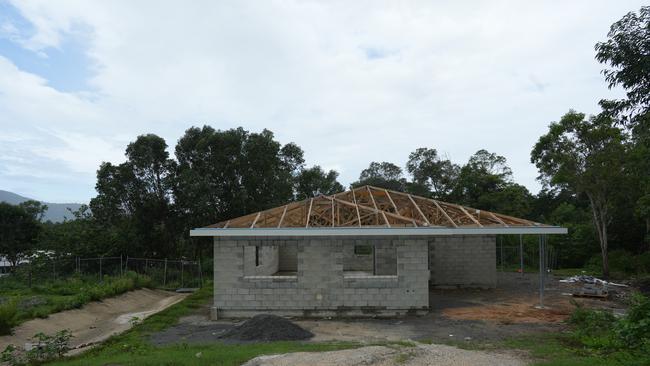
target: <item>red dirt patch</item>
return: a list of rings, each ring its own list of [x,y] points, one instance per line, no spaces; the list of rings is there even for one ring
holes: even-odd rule
[[[558,323],[567,319],[571,312],[571,308],[567,306],[555,304],[547,308],[541,309],[535,308],[535,303],[501,303],[503,304],[485,305],[443,309],[443,314],[448,317],[453,319],[472,320],[481,320],[502,323]]]

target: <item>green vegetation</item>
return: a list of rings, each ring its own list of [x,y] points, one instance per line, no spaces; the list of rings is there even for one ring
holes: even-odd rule
[[[47,335],[41,332],[36,334],[31,340],[34,344],[38,344],[39,346],[26,351],[12,345],[7,346],[4,351],[0,354],[0,361],[12,366],[41,364],[41,363],[60,358],[69,350],[69,345],[72,335],[69,330],[65,329],[51,335]]]
[[[208,285],[181,302],[165,310],[146,319],[125,333],[112,337],[102,345],[82,355],[52,363],[52,365],[103,365],[107,364],[134,365],[238,365],[258,355],[263,354],[281,353],[303,351],[325,351],[356,347],[354,343],[326,343],[314,344],[295,342],[278,342],[238,345],[215,344],[205,345],[190,345],[184,344],[161,347],[156,347],[148,343],[147,338],[149,334],[162,330],[177,323],[179,318],[189,314],[204,306],[212,297],[212,286]]]
[[[102,282],[98,282],[97,278],[74,277],[64,280],[54,280],[35,284],[30,288],[26,287],[24,283],[16,280],[12,276],[0,279],[0,296],[3,302],[0,306],[0,334],[8,334],[12,327],[24,321],[38,317],[43,318],[53,313],[69,309],[78,308],[89,302],[115,296],[134,289],[150,286],[150,278],[130,272],[120,277],[113,277],[105,276]]]
[[[507,349],[526,350],[535,361],[532,365],[545,366],[605,366],[614,365],[638,366],[650,364],[650,298],[637,293],[633,296],[627,316],[615,317],[611,312],[604,310],[595,310],[578,306],[568,321],[570,327],[568,331],[560,333],[545,333],[525,336],[494,343],[466,342],[455,341],[447,343],[464,349],[479,350],[500,350]]]

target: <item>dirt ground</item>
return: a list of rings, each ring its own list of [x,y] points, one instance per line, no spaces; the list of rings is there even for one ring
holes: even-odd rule
[[[302,352],[274,355],[259,356],[247,362],[242,366],[363,366],[388,366],[392,365],[419,366],[435,365],[441,366],[490,365],[513,366],[525,365],[528,363],[525,357],[515,354],[478,351],[470,351],[443,345],[429,345],[419,344],[414,347],[397,347],[375,346],[364,347],[356,349],[316,353]]]
[[[620,290],[609,300],[598,300],[568,296],[577,285],[560,283],[558,277],[548,276],[544,300],[545,308],[539,310],[538,274],[499,273],[497,288],[488,290],[466,289],[432,290],[430,294],[430,313],[424,316],[409,316],[391,319],[292,319],[295,323],[315,334],[311,341],[352,341],[365,343],[406,340],[424,340],[440,343],[448,341],[494,341],[533,333],[559,331],[564,327],[563,322],[575,307],[571,301],[590,307],[611,309],[616,312],[624,312],[624,307],[620,300],[627,290]],[[178,325],[152,335],[150,341],[157,345],[180,343],[208,343],[220,341],[219,335],[237,324],[237,320],[209,321],[208,316],[208,306],[200,312],[181,319]]]
[[[13,335],[0,337],[0,350],[4,350],[7,345],[12,344],[18,347],[23,347],[36,333],[41,332],[48,334],[52,334],[64,329],[69,329],[72,333],[71,347],[75,348],[72,353],[78,352],[85,347],[102,341],[115,334],[123,332],[132,326],[131,320],[135,318],[143,319],[164,309],[184,299],[188,295],[158,290],[142,289],[129,292],[119,296],[88,304],[79,309],[72,310],[51,314],[48,318],[30,320],[16,327]]]

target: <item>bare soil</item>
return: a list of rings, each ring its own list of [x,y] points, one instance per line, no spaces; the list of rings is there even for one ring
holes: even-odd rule
[[[527,364],[527,359],[514,354],[464,350],[444,345],[429,345],[419,344],[414,347],[396,347],[372,346],[355,349],[317,353],[301,352],[276,355],[259,356],[247,362],[242,366],[388,366],[392,365],[423,366],[435,365],[444,366],[487,365],[518,366]]]
[[[619,294],[611,300],[605,300],[571,297],[570,293],[579,285],[560,283],[558,277],[548,276],[545,289],[544,308],[539,310],[538,274],[499,273],[497,289],[462,289],[430,290],[430,313],[423,316],[409,316],[392,319],[292,319],[294,323],[314,334],[310,342],[331,341],[350,341],[366,343],[407,340],[424,340],[439,343],[450,341],[495,341],[533,333],[561,331],[565,326],[563,322],[575,307],[571,301],[590,307],[611,309],[616,312],[623,312],[625,307],[620,301],[628,290],[619,289]],[[157,345],[180,343],[204,343],[221,342],[223,333],[239,324],[243,320],[231,320],[209,321],[209,305],[194,315],[181,319],[178,325],[152,335],[150,341]]]
[[[30,320],[16,327],[12,335],[0,337],[0,350],[4,350],[7,345],[12,344],[18,347],[24,347],[36,333],[52,334],[65,329],[71,330],[73,336],[71,343],[73,354],[80,350],[104,340],[113,335],[123,332],[132,326],[132,320],[136,318],[143,319],[164,309],[184,299],[188,295],[159,290],[140,289],[101,301],[89,303],[80,309],[70,310],[52,314],[48,318]]]

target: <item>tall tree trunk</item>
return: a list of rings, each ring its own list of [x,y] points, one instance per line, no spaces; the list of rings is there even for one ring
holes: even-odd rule
[[[603,278],[607,280],[609,279],[608,246],[607,227],[609,221],[606,203],[601,202],[597,202],[591,194],[587,194],[593,214],[593,222],[598,235],[602,258],[602,262]]]
[[[605,280],[609,280],[610,272],[609,273],[608,252],[608,244],[607,229],[607,225],[604,221],[601,225],[602,234],[601,245],[601,251],[603,262],[603,277]]]

